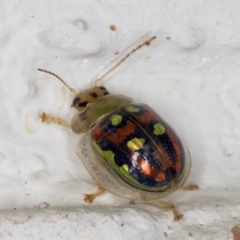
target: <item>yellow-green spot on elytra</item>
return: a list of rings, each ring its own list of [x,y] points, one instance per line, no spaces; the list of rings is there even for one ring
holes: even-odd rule
[[[143,138],[135,138],[127,142],[127,144],[128,148],[134,151],[138,150],[142,148],[145,141]]]
[[[115,154],[110,150],[105,151],[101,149],[99,145],[97,143],[93,142],[93,144],[97,152],[104,158],[108,161],[110,162],[114,162],[114,158]]]
[[[165,132],[165,128],[162,124],[158,123],[157,122],[154,126],[154,131],[153,131],[155,135],[161,135]]]
[[[107,160],[107,161],[118,174],[124,179],[128,182],[133,184],[133,185],[137,187],[139,184],[139,182],[134,178],[133,177],[128,171],[129,171],[129,168],[127,164],[123,164],[122,166],[119,166],[115,163],[114,158],[115,154],[112,151],[108,150],[106,151],[102,150],[100,146],[95,142],[93,142],[93,145],[96,150],[103,158]]]
[[[140,109],[138,107],[134,106],[130,105],[132,106],[127,106],[126,109],[128,112],[138,112]]]
[[[127,172],[129,169],[129,168],[127,164],[125,164],[122,166]]]
[[[111,119],[110,119],[113,126],[116,126],[122,122],[122,116],[118,114],[115,114],[111,116]]]

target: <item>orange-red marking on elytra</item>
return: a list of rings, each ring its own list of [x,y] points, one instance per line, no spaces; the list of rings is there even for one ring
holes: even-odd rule
[[[122,127],[115,132],[111,133],[107,133],[99,126],[98,126],[92,131],[91,136],[94,141],[99,142],[99,141],[104,139],[107,140],[116,145],[118,145],[122,144],[125,138],[130,134],[136,133],[135,132],[135,125],[131,122],[129,121],[126,125]]]
[[[165,180],[165,175],[161,170],[161,172],[152,168],[147,161],[140,156],[138,156],[137,159],[137,163],[142,172],[147,176],[151,178],[157,182],[160,182]]]
[[[143,107],[148,110],[146,111],[142,114],[143,115],[137,116],[138,121],[141,123],[147,124],[152,121],[154,120],[158,120],[159,118],[160,117],[156,115],[153,110],[149,108],[146,104],[141,104],[145,106]]]

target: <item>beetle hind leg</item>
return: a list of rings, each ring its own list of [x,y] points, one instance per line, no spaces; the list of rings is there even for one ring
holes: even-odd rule
[[[43,113],[39,115],[39,116],[42,121],[42,122],[51,123],[55,123],[65,127],[68,128],[72,129],[70,124],[68,123],[64,120],[58,117],[54,117],[49,115],[44,112]]]
[[[159,206],[164,209],[169,210],[171,210],[174,216],[174,221],[178,221],[183,218],[183,214],[179,213],[176,208],[175,205],[169,202],[167,202],[160,200],[151,201],[154,203],[154,204]]]
[[[102,195],[105,191],[105,189],[101,187],[99,187],[99,191],[95,193],[91,194],[85,194],[85,196],[84,201],[88,203],[92,203],[95,199],[96,198]]]

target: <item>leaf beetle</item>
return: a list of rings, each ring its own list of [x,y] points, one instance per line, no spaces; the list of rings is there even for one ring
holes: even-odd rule
[[[176,221],[184,215],[178,213],[173,204],[158,199],[164,197],[182,187],[189,175],[191,166],[191,160],[189,152],[186,146],[169,124],[165,121],[152,109],[148,105],[140,103],[134,103],[131,98],[121,95],[113,95],[109,93],[105,87],[99,85],[103,78],[117,67],[136,51],[145,45],[149,45],[156,37],[151,37],[130,52],[101,77],[96,80],[94,87],[78,93],[76,90],[70,87],[57,75],[49,71],[42,69],[37,70],[48,73],[54,76],[62,82],[75,96],[71,106],[78,111],[73,118],[71,124],[69,124],[61,118],[50,116],[43,112],[40,116],[42,122],[53,123],[57,123],[70,129],[74,132],[78,134],[84,133],[77,145],[76,153],[89,173],[97,183],[100,189],[97,193],[85,195],[85,201],[91,203],[96,197],[101,195],[106,190],[116,195],[136,201],[152,202],[162,207],[172,210]],[[195,184],[184,189],[194,190],[198,188]]]

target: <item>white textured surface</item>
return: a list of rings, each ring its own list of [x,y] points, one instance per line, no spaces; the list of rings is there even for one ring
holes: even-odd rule
[[[7,239],[184,239],[219,240],[232,239],[230,229],[240,222],[240,79],[240,1],[207,0],[137,1],[120,0],[116,1],[39,0],[7,1],[0,2],[0,200],[0,239]],[[71,94],[51,76],[38,72],[36,68],[44,68],[56,73],[60,76],[71,86],[79,90],[90,87],[96,78],[106,70],[125,53],[144,39],[155,34],[158,38],[148,47],[143,48],[105,79],[104,84],[110,92],[132,96],[137,101],[145,102],[151,106],[178,131],[190,149],[193,164],[191,173],[187,183],[199,184],[200,188],[198,192],[187,192],[179,191],[166,198],[176,204],[179,211],[185,215],[180,222],[174,222],[171,213],[145,204],[130,205],[128,200],[114,196],[109,193],[98,199],[92,206],[88,206],[83,200],[84,193],[94,192],[97,188],[94,182],[88,174],[75,154],[75,148],[79,137],[61,126],[41,124],[38,116],[42,111],[60,116],[69,122],[75,111],[69,107],[72,100]],[[115,32],[108,28],[112,23],[117,27]],[[117,50],[120,54],[114,55]]]

